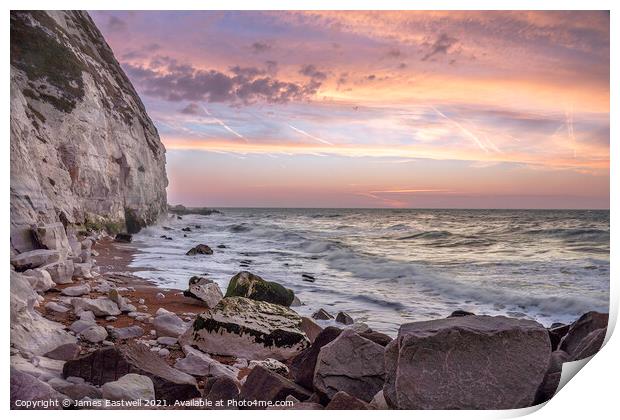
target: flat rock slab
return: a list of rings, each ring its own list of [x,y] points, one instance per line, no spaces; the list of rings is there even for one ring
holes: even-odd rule
[[[57,262],[61,256],[57,250],[37,249],[35,250],[24,252],[11,257],[10,261],[17,271],[24,271],[30,269],[32,269]]]
[[[301,317],[291,310],[283,306],[241,297],[232,297],[222,299],[215,308],[198,315],[192,326],[181,336],[180,342],[185,345],[192,345],[207,353],[256,360],[270,358],[278,360],[285,360],[294,356],[309,345],[309,341],[306,335],[300,329]]]
[[[63,377],[80,377],[93,384],[99,386],[105,383],[117,380],[128,373],[134,373],[150,377],[154,385],[156,398],[165,400],[169,403],[179,400],[184,401],[200,396],[195,379],[191,376],[169,366],[164,360],[154,353],[146,346],[134,343],[125,345],[101,349],[81,358],[66,362],[63,368]]]
[[[402,325],[396,339],[387,346],[385,355],[386,377],[384,395],[390,407],[401,409],[511,409],[531,406],[549,365],[551,354],[551,345],[547,330],[537,322],[503,317],[477,316],[465,316]]]

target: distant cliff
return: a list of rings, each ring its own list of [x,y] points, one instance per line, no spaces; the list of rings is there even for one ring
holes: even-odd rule
[[[38,247],[33,241],[32,226],[60,222],[64,225],[82,225],[134,232],[153,222],[167,210],[166,192],[165,151],[157,132],[140,99],[98,29],[86,12],[33,11],[29,12],[13,11],[11,15],[11,111],[10,116],[11,144],[11,252],[21,252]]]

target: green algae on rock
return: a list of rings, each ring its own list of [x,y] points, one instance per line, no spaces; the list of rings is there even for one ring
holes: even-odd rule
[[[239,296],[248,298],[253,300],[262,301],[284,306],[289,307],[293,301],[294,295],[293,291],[275,282],[266,281],[259,276],[246,271],[241,271],[230,280],[225,296],[230,297]]]

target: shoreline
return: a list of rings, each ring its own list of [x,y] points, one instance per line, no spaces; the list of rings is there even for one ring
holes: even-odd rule
[[[419,373],[432,369],[481,370],[484,366],[472,367],[469,352],[483,352],[486,357],[497,358],[498,370],[490,374],[494,381],[514,366],[521,366],[520,381],[530,382],[527,389],[512,399],[514,378],[509,375],[502,380],[502,402],[498,403],[472,390],[471,402],[460,408],[516,408],[539,404],[552,397],[559,382],[562,362],[589,357],[600,348],[607,323],[607,314],[587,313],[572,324],[546,328],[534,321],[502,316],[477,315],[458,309],[447,317],[402,324],[395,339],[340,312],[332,326],[318,325],[330,315],[320,311],[309,317],[297,314],[292,306],[294,291],[243,270],[231,279],[225,298],[218,285],[207,278],[198,276],[189,279],[189,291],[161,287],[153,282],[132,274],[139,269],[128,267],[138,249],[133,244],[118,242],[107,235],[94,234],[80,243],[88,248],[92,273],[73,275],[70,283],[56,285],[41,293],[39,305],[34,310],[48,320],[60,323],[74,339],[49,352],[31,356],[20,350],[12,351],[12,366],[47,382],[55,391],[74,399],[75,408],[87,408],[83,398],[131,400],[133,384],[121,383],[131,373],[154,385],[152,397],[165,400],[167,409],[217,409],[216,402],[223,400],[236,402],[231,406],[218,409],[259,408],[278,409],[363,409],[446,408],[452,399],[428,407],[399,400],[399,396],[419,392],[394,382],[403,373],[423,383],[429,379]],[[406,354],[416,348],[418,340],[437,349],[419,361]],[[451,354],[455,348],[468,348],[453,367],[444,364],[444,352]],[[110,397],[107,383],[116,384],[123,397]],[[426,393],[438,393],[434,381],[425,383]],[[463,383],[443,383],[454,388],[454,392],[463,392]],[[506,348],[506,340],[520,350],[517,354]],[[199,244],[204,253],[212,252],[208,246]],[[512,352],[511,361],[504,359],[505,351]],[[455,372],[445,371],[446,378]],[[278,402],[289,406],[272,405]]]

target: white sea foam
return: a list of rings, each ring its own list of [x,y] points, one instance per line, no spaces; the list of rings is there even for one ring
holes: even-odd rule
[[[455,308],[490,314],[507,314],[535,319],[547,325],[553,322],[569,322],[588,310],[606,311],[608,307],[609,273],[609,212],[593,212],[416,211],[366,210],[247,210],[225,209],[223,215],[173,217],[136,235],[136,243],[141,251],[132,264],[142,269],[139,273],[168,287],[184,288],[190,275],[206,273],[225,289],[230,278],[240,270],[246,269],[292,288],[306,305],[298,310],[307,314],[321,307],[332,311],[345,310],[380,330],[393,334],[402,322],[449,315]],[[206,243],[216,251],[212,256],[189,257],[184,253],[198,243]],[[317,278],[314,283],[302,281],[301,273],[310,273]],[[188,226],[191,232],[181,231]]]

